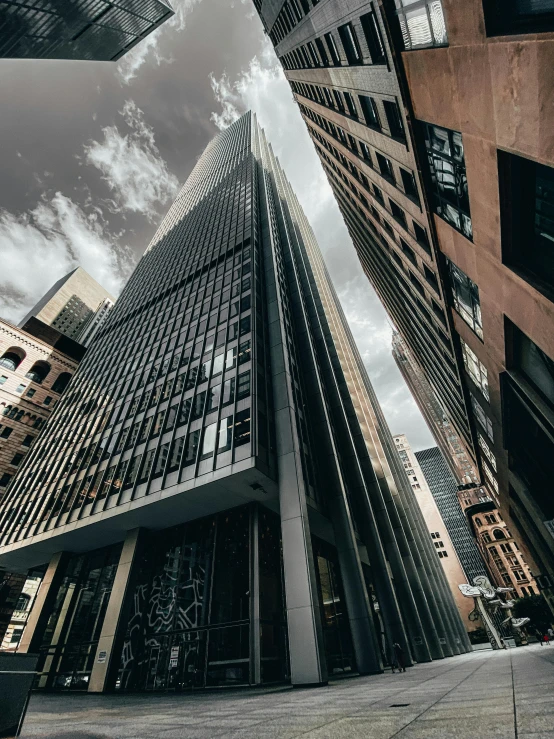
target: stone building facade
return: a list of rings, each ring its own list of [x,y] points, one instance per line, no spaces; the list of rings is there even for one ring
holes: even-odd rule
[[[484,488],[479,487],[459,491],[458,496],[460,504],[469,520],[479,548],[495,583],[501,587],[514,587],[514,597],[526,597],[540,593],[539,589],[525,556],[500,514],[493,501]]]

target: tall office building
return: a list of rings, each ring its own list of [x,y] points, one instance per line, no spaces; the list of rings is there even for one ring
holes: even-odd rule
[[[19,324],[24,329],[30,319],[35,318],[85,346],[89,344],[95,334],[106,320],[116,300],[98,282],[81,267],[77,267],[54,284],[26,315]]]
[[[459,585],[468,582],[468,575],[463,569],[455,546],[451,538],[447,527],[421,468],[416,454],[413,450],[405,434],[394,435],[396,448],[413,491],[424,518],[428,533],[436,550],[436,555],[439,559],[443,568],[463,623],[468,632],[477,629],[477,624],[469,620],[469,615],[474,608],[474,602],[464,597],[459,589]]]
[[[459,558],[471,583],[476,576],[485,575],[489,576],[492,574],[486,566],[458,499],[458,487],[438,447],[434,447],[414,453],[416,458],[447,528]]]
[[[379,672],[393,640],[401,642],[412,659],[423,661],[466,651],[469,645],[445,578],[327,274],[314,235],[254,116],[247,114],[210,142],[162,223],[4,501],[0,511],[0,565],[23,568],[50,561],[19,650],[40,651],[38,687],[149,690],[264,683],[288,678],[296,685],[324,683],[330,673]]]
[[[454,477],[459,485],[476,485],[479,481],[479,475],[434,393],[423,372],[419,367],[407,345],[398,332],[394,330],[392,340],[394,359],[420,410]]]
[[[162,23],[174,14],[168,0],[58,0],[54,3],[47,3],[36,0],[25,2],[15,2],[11,0],[0,0],[0,58],[93,60],[98,61],[116,61]]]
[[[552,194],[554,179],[553,133],[547,104],[552,86],[549,61],[554,46],[552,2],[478,0],[456,3],[449,0],[325,0],[253,0],[281,61],[339,204],[364,269],[436,395],[482,481],[499,500],[503,516],[521,535],[528,552],[537,564],[537,581],[554,610],[554,510],[548,461],[554,452],[554,318],[551,244],[554,237]]]

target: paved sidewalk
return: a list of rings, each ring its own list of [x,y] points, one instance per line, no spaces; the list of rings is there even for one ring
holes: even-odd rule
[[[295,690],[288,688],[268,690],[219,691],[180,695],[158,694],[123,696],[33,695],[21,737],[46,737],[52,739],[209,739],[216,737],[239,739],[343,739],[530,739],[554,739],[554,645],[547,647],[533,646],[499,652],[484,651],[417,666],[402,674],[390,674],[337,681],[324,688]]]

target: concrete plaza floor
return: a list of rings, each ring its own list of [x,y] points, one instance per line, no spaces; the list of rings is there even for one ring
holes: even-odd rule
[[[208,739],[214,737],[250,739],[291,739],[298,736],[306,739],[468,739],[554,739],[554,645],[542,647],[538,644],[501,652],[483,651],[417,666],[402,674],[388,672],[379,676],[353,678],[332,682],[328,687],[299,689],[287,688],[204,692],[184,695],[162,694],[109,696],[93,695],[33,695],[21,737],[46,737],[52,739]]]

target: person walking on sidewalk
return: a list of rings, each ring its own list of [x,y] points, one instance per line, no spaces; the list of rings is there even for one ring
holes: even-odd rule
[[[543,635],[541,631],[539,629],[535,629],[535,635],[537,639],[541,646],[542,648],[543,644]]]
[[[397,641],[393,646],[394,654],[396,665],[400,672],[406,672],[405,663],[405,658],[404,651],[400,645]]]

